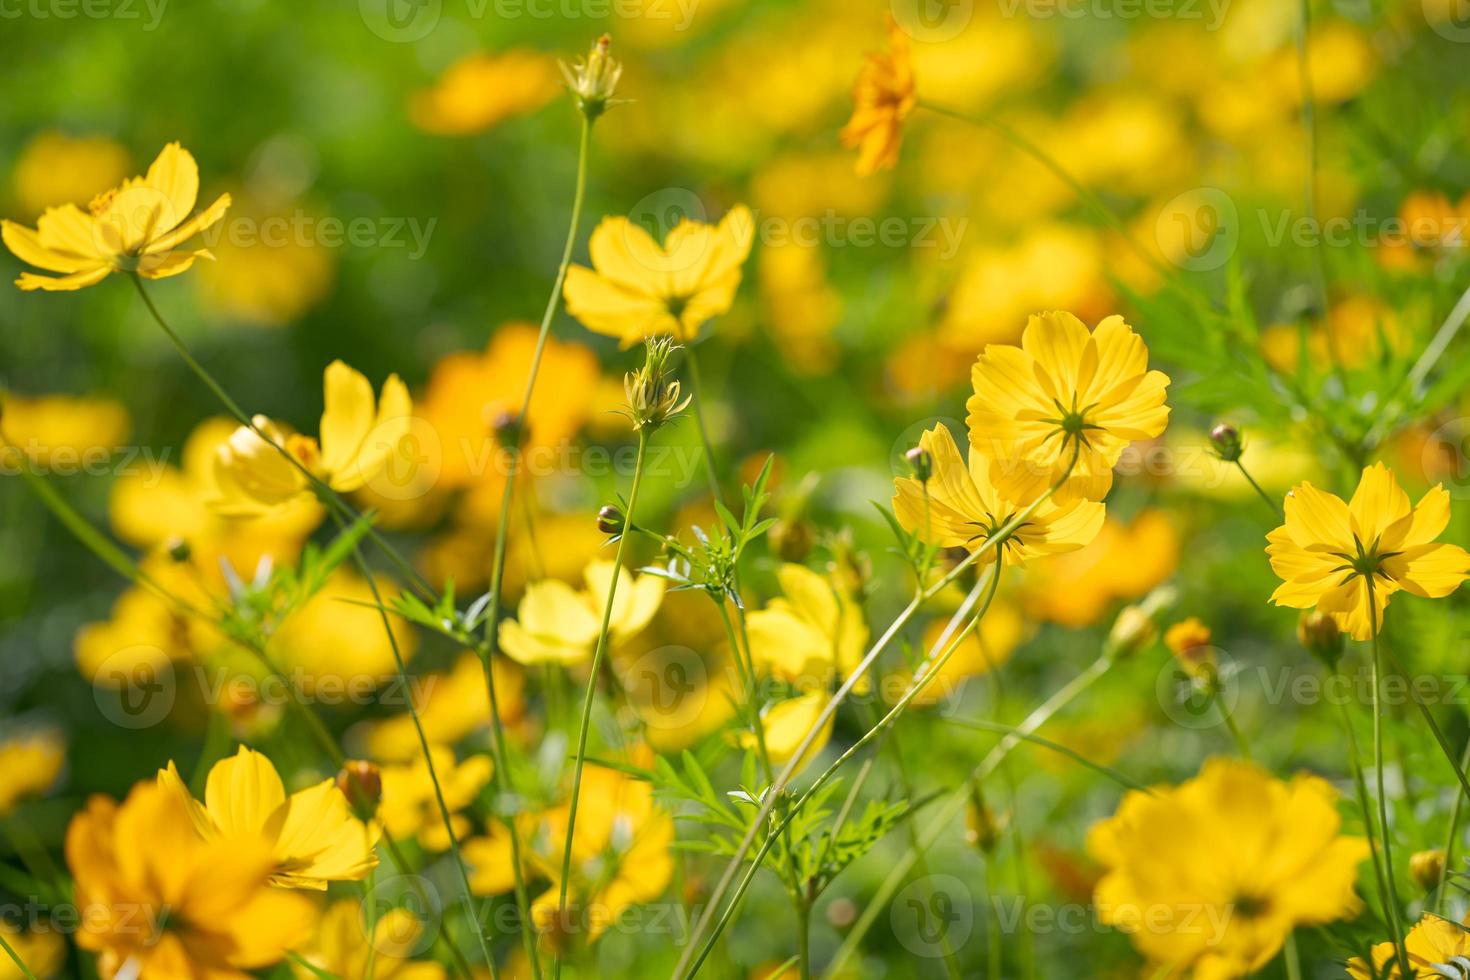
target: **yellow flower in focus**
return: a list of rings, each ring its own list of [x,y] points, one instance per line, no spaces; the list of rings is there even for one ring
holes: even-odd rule
[[[104,136],[74,137],[53,130],[39,133],[26,144],[16,161],[12,176],[15,199],[24,215],[38,215],[46,208],[89,200],[100,191],[122,183],[127,176],[130,160],[128,150],[115,141]]]
[[[655,803],[651,784],[600,765],[588,765],[584,770],[573,840],[566,927],[556,927],[561,867],[570,807],[567,803],[546,812],[531,838],[531,859],[553,884],[532,902],[532,914],[539,928],[557,940],[568,934],[585,936],[594,942],[627,907],[659,898],[673,877],[674,822],[670,815]]]
[[[858,174],[867,175],[897,165],[902,139],[902,125],[916,105],[915,79],[907,36],[890,15],[887,27],[889,52],[868,54],[853,90],[854,112],[840,135],[845,146],[860,151],[856,167]]]
[[[804,688],[818,683],[824,687],[836,672],[844,678],[860,663],[870,634],[858,597],[835,578],[828,578],[800,564],[785,563],[776,572],[783,596],[771,600],[764,609],[751,612],[747,618],[750,656],[757,670]],[[868,677],[863,677],[856,689],[860,694],[869,689]]]
[[[1034,496],[1007,501],[991,482],[995,466],[971,445],[968,465],[962,457],[947,427],[941,424],[921,434],[920,447],[931,455],[934,469],[927,485],[912,477],[896,478],[892,507],[901,525],[928,543],[943,548],[958,547],[976,552],[998,531],[1011,523],[1035,500]],[[1106,507],[1098,501],[1075,498],[1060,504],[1055,498],[1046,500],[998,547],[987,550],[983,563],[997,562],[1003,555],[1008,565],[1024,565],[1028,559],[1080,549],[1096,538],[1103,525]]]
[[[319,592],[285,618],[269,641],[269,651],[277,664],[294,673],[293,679],[306,693],[318,693],[324,698],[360,699],[397,678],[393,642],[404,662],[411,661],[417,649],[418,635],[401,617],[389,614],[392,642],[384,629],[382,615],[376,607],[379,598],[391,606],[398,586],[385,576],[374,576],[378,597],[368,582],[352,570],[338,568]]]
[[[0,920],[0,934],[37,980],[48,980],[61,975],[66,958],[66,948],[65,941],[60,931],[54,928],[44,927],[23,931],[8,921]],[[8,956],[0,955],[0,980],[25,980],[26,976]]]
[[[1355,915],[1361,906],[1354,891],[1358,865],[1370,855],[1365,839],[1341,835],[1336,793],[1325,780],[1304,774],[1284,783],[1251,763],[1219,758],[1208,761],[1198,776],[1180,786],[1126,794],[1116,814],[1091,827],[1087,850],[1107,869],[1095,888],[1094,903],[1103,921],[1131,935],[1135,947],[1153,963],[1193,971],[1196,977],[1233,978],[1257,971],[1276,955],[1290,932],[1300,926],[1319,925]]]
[[[245,980],[247,972],[274,964],[313,931],[314,904],[299,894],[270,886],[269,880],[277,871],[277,859],[268,843],[254,836],[207,840],[200,836],[185,799],[148,781],[136,785],[121,805],[98,795],[71,821],[66,835],[65,856],[75,881],[75,904],[87,911],[86,925],[74,936],[79,947],[98,954],[97,970],[104,980],[120,976],[170,980]]]
[[[410,104],[410,117],[415,125],[426,132],[443,135],[465,135],[484,131],[510,117],[529,114],[547,104],[558,92],[559,82],[554,61],[543,54],[522,50],[513,50],[495,55],[474,52],[453,63],[431,88],[415,93]]]
[[[1269,534],[1267,552],[1273,570],[1283,581],[1270,598],[1275,604],[1300,609],[1314,608],[1332,615],[1341,629],[1359,640],[1368,640],[1382,625],[1382,616],[1391,596],[1401,589],[1422,597],[1439,598],[1452,594],[1470,573],[1470,554],[1458,545],[1434,543],[1450,520],[1450,495],[1438,484],[1413,507],[1391,471],[1380,462],[1365,469],[1350,503],[1304,482],[1293,489],[1284,501],[1285,523]]]
[[[1459,959],[1470,959],[1470,933],[1465,926],[1432,914],[1426,914],[1409,931],[1403,942],[1416,980],[1452,976],[1436,968],[1440,964],[1450,964]],[[1374,945],[1371,952],[1373,964],[1372,969],[1360,958],[1355,957],[1348,962],[1348,973],[1352,980],[1402,980],[1395,944],[1391,941]]]
[[[467,651],[457,659],[449,673],[414,677],[413,704],[427,739],[434,745],[454,745],[475,731],[489,728],[491,714],[482,663],[478,655]],[[413,718],[405,712],[374,724],[367,735],[368,753],[375,758],[395,762],[409,761],[422,750]],[[492,661],[492,674],[502,721],[509,728],[521,722],[526,707],[524,698],[525,678],[519,667],[495,657]]]
[[[381,769],[382,792],[377,815],[384,829],[395,839],[418,837],[423,846],[434,851],[445,851],[449,846],[449,839],[437,801],[434,784],[428,765],[421,752],[415,758],[401,763],[384,765]],[[493,775],[493,763],[487,755],[471,755],[462,762],[456,762],[454,751],[444,746],[432,745],[430,753],[446,806],[449,810],[456,839],[464,839],[470,830],[470,821],[459,812],[471,805]]]
[[[589,564],[584,573],[586,589],[580,592],[559,579],[546,579],[529,584],[517,608],[517,619],[501,623],[499,638],[502,650],[512,659],[524,665],[551,663],[569,667],[591,657],[600,632],[606,597],[612,581],[614,562],[599,559]],[[643,630],[657,611],[665,593],[665,580],[652,574],[636,575],[622,567],[609,621],[610,641],[617,643]]]
[[[59,475],[84,471],[86,467],[104,464],[128,438],[132,425],[127,408],[112,399],[63,395],[25,396],[7,393],[0,400],[0,430],[8,446],[0,449],[7,470],[21,465],[15,454],[23,454],[28,460]]]
[[[817,722],[829,699],[828,691],[822,689],[768,706],[760,713],[766,751],[772,766],[782,767],[794,757],[803,740],[816,729]],[[833,731],[834,716],[828,718],[800,760],[795,771],[800,773],[825,747]],[[751,731],[738,732],[738,745],[749,751],[760,751],[757,735]]]
[[[24,262],[50,272],[61,273],[59,277],[22,273],[15,283],[21,290],[69,291],[96,284],[114,271],[134,273],[149,279],[161,279],[186,272],[198,257],[213,258],[207,249],[179,250],[180,245],[220,220],[231,203],[229,194],[221,195],[207,210],[191,216],[197,198],[199,179],[195,159],[177,143],[166,144],[144,177],[134,177],[93,199],[86,212],[71,203],[45,210],[34,230],[10,221],[0,222],[0,235],[8,248]]]
[[[1161,372],[1148,370],[1148,351],[1141,338],[1118,315],[1105,318],[1092,333],[1071,313],[1051,312],[1031,316],[1019,347],[988,345],[973,368],[974,395],[966,402],[972,446],[989,460],[990,480],[1003,497],[1017,502],[1033,500],[1067,475],[1054,498],[1059,504],[1079,497],[1101,501],[1112,486],[1112,469],[1131,441],[1156,437],[1164,431],[1169,414],[1164,392],[1171,379]]]
[[[54,731],[38,731],[0,741],[0,818],[8,815],[25,799],[43,794],[55,784],[65,760],[65,744]]]
[[[207,777],[204,804],[195,801],[172,761],[157,776],[158,786],[184,801],[200,834],[206,841],[230,843],[265,841],[275,857],[270,882],[285,888],[325,890],[329,881],[355,881],[364,879],[378,863],[374,850],[377,834],[353,816],[347,799],[332,777],[288,796],[273,763],[263,754],[240,745],[235,755],[213,764]]]
[[[375,478],[397,453],[410,428],[412,407],[408,390],[396,374],[389,376],[376,403],[367,378],[337,359],[324,371],[324,410],[320,423],[320,442],[257,414],[253,423],[267,437],[241,425],[215,453],[215,477],[218,495],[212,506],[225,516],[254,516],[286,504],[312,490],[302,467],[339,493],[353,492]],[[277,447],[283,447],[299,465],[293,465]]]
[[[305,963],[293,962],[292,969],[298,980],[319,980],[323,975],[341,978],[369,977],[375,980],[443,980],[446,974],[442,966],[432,961],[414,961],[410,958],[415,951],[427,945],[423,940],[423,925],[418,915],[403,907],[390,908],[376,919],[371,939],[365,931],[366,914],[359,899],[340,899],[328,905],[313,936],[296,951]]]
[[[591,331],[617,337],[624,349],[650,336],[669,335],[682,342],[694,341],[702,324],[729,310],[741,280],[741,268],[751,250],[755,230],[752,214],[744,205],[737,205],[716,226],[686,218],[670,231],[662,246],[642,227],[621,216],[603,218],[588,243],[594,269],[575,265],[569,268],[564,291],[568,311]]]

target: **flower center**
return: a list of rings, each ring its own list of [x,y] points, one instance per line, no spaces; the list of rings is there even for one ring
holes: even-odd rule
[[[1056,427],[1046,436],[1047,440],[1058,434],[1062,435],[1062,446],[1063,450],[1074,444],[1079,448],[1091,448],[1088,432],[1095,430],[1101,430],[1104,426],[1088,421],[1088,413],[1097,407],[1095,403],[1078,408],[1074,391],[1070,408],[1066,406],[1058,399],[1053,398],[1053,403],[1057,410],[1057,417],[1042,420]]]
[[[976,533],[970,536],[968,543],[973,545],[987,541],[1002,529],[1010,525],[1017,514],[1011,513],[998,520],[994,514],[987,513],[984,520],[974,520],[969,522],[969,526],[976,528]],[[998,546],[1001,551],[1020,543],[1019,538],[1031,522],[1027,521],[1015,527]]]
[[[1383,569],[1383,563],[1388,559],[1398,555],[1402,552],[1379,552],[1380,539],[1375,539],[1370,546],[1365,546],[1355,533],[1353,537],[1354,553],[1339,552],[1333,553],[1345,563],[1336,570],[1350,572],[1349,578],[1360,576],[1371,581],[1375,576],[1387,582],[1393,582],[1393,576]]]

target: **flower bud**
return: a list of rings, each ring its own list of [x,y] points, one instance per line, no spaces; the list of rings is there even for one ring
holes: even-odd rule
[[[500,409],[489,413],[487,423],[499,445],[508,450],[520,449],[527,434],[527,429],[522,418],[515,413],[505,409]]]
[[[187,540],[172,535],[165,542],[165,549],[171,560],[178,563],[188,562],[192,554],[191,547]]]
[[[1169,627],[1164,636],[1165,644],[1175,656],[1181,670],[1192,679],[1204,683],[1213,683],[1216,677],[1217,667],[1215,652],[1211,645],[1212,631],[1197,618],[1191,617]]]
[[[1111,629],[1105,645],[1106,652],[1111,658],[1118,659],[1129,657],[1150,646],[1157,638],[1157,626],[1151,616],[1140,605],[1131,605],[1124,608],[1117,617]]]
[[[1432,891],[1438,887],[1444,872],[1446,855],[1443,849],[1436,848],[1417,852],[1411,855],[1409,862],[1411,877],[1426,892]]]
[[[1330,670],[1335,670],[1343,652],[1344,641],[1336,620],[1329,614],[1314,610],[1303,611],[1298,621],[1297,634],[1299,642],[1305,650],[1320,661]]]
[[[988,855],[992,853],[1000,841],[1005,824],[1004,818],[996,815],[984,800],[977,786],[972,786],[971,799],[966,809],[965,826],[965,837],[967,844]]]
[[[635,429],[656,429],[679,415],[692,399],[682,395],[680,382],[669,377],[670,370],[669,359],[680,347],[667,337],[654,337],[647,341],[645,364],[638,370],[626,373],[624,387],[628,406],[627,411]]]
[[[613,535],[622,533],[626,525],[626,516],[620,508],[614,505],[605,505],[597,513],[597,529],[605,534]]]
[[[767,533],[772,548],[784,562],[802,563],[810,553],[816,541],[816,535],[811,523],[801,518],[790,519],[780,518],[772,525]]]
[[[589,121],[595,120],[610,106],[618,103],[613,99],[623,66],[610,56],[611,37],[604,33],[593,46],[588,56],[569,66],[564,62],[559,63],[566,83],[580,109]]]
[[[1211,430],[1210,437],[1216,453],[1221,460],[1231,463],[1236,462],[1240,459],[1243,453],[1243,443],[1239,432],[1234,426],[1227,423],[1219,423]]]
[[[375,814],[382,795],[381,771],[373,762],[362,760],[347,760],[336,776],[336,786],[346,797],[354,813],[362,820],[368,820]]]
[[[933,457],[929,451],[917,446],[912,448],[905,453],[905,458],[912,469],[915,477],[922,483],[927,484],[932,476],[933,470]]]

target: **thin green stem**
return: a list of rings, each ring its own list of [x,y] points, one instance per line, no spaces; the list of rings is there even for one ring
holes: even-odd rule
[[[4,934],[0,932],[0,948],[2,948],[27,980],[36,980],[36,977],[17,952],[6,939]]]
[[[1229,708],[1217,693],[1212,699],[1242,758],[1248,761],[1252,759],[1251,745],[1237,724]]]
[[[1310,27],[1310,0],[1300,0],[1296,44],[1298,75],[1301,92],[1301,119],[1304,154],[1304,204],[1308,220],[1314,228],[1321,228],[1318,222],[1317,127],[1315,101],[1310,69],[1308,46]],[[1315,287],[1322,317],[1326,317],[1329,309],[1328,282],[1323,237],[1318,234],[1316,246],[1311,251]],[[1338,375],[1342,377],[1342,360],[1335,332],[1329,328],[1324,330],[1331,360]]]
[[[1457,790],[1451,812],[1445,840],[1443,865],[1440,872],[1433,908],[1436,914],[1443,915],[1447,893],[1447,887],[1450,868],[1452,867],[1460,832],[1460,825],[1464,804],[1467,798],[1465,790]],[[1468,740],[1462,754],[1459,769],[1463,772],[1470,764],[1470,740]]]
[[[1302,969],[1294,930],[1287,933],[1284,945],[1284,957],[1288,980],[1302,980]]]
[[[557,923],[561,924],[566,911],[571,869],[573,844],[592,713],[602,663],[610,642],[611,623],[616,593],[623,570],[626,547],[631,535],[624,533],[619,537],[599,633],[594,650],[580,715],[580,720],[558,890]],[[633,520],[642,480],[648,445],[648,430],[639,428],[637,452],[627,508],[628,519]],[[553,960],[553,977],[560,976],[561,958],[558,954]]]
[[[1380,631],[1373,575],[1365,578],[1369,605],[1372,652],[1373,728],[1373,747],[1379,820],[1381,829],[1385,879],[1387,886],[1388,912],[1401,972],[1404,977],[1414,976],[1404,942],[1404,933],[1394,871],[1391,840],[1392,833],[1386,789],[1382,731],[1383,711],[1381,694],[1382,663]]]
[[[1258,495],[1265,503],[1272,513],[1273,517],[1280,517],[1281,511],[1279,503],[1273,499],[1260,485],[1244,466],[1240,459],[1235,459],[1235,465]]]
[[[704,468],[712,496],[716,502],[723,503],[713,452],[705,415],[705,399],[698,359],[694,346],[686,347],[686,356],[688,364],[693,406],[697,430],[700,438],[704,464]]]
[[[1020,731],[1017,727],[980,719],[951,717],[942,719],[945,724],[976,731],[1012,736],[1027,743],[1055,752],[1116,783],[1123,788],[1151,795],[1154,791],[1147,785],[1116,769],[1091,760],[1069,747],[1037,735]]]

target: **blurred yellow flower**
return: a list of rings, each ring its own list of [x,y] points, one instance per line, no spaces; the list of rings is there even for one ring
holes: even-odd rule
[[[835,715],[827,719],[819,731],[815,726],[829,700],[828,690],[820,689],[804,695],[767,706],[761,713],[762,734],[767,755],[772,765],[778,767],[783,766],[793,758],[804,739],[815,730],[816,735],[794,770],[799,772],[812,762],[825,747],[831,736]],[[758,735],[751,731],[740,731],[737,738],[738,744],[747,751],[759,751]]]
[[[1216,658],[1212,644],[1212,630],[1196,617],[1190,617],[1168,627],[1164,634],[1164,642],[1184,672],[1191,677],[1204,681],[1213,680]]]
[[[480,657],[472,651],[460,655],[448,673],[416,676],[412,701],[425,734],[431,744],[452,746],[474,732],[488,728],[490,721],[489,699]],[[373,724],[367,735],[368,752],[375,758],[395,762],[409,761],[422,750],[412,717],[406,712]],[[502,722],[509,728],[520,722],[526,709],[524,697],[525,678],[519,667],[501,658],[493,658],[492,670]]]
[[[1219,758],[1207,761],[1199,775],[1180,786],[1126,794],[1115,816],[1094,824],[1088,836],[1088,850],[1107,870],[1095,889],[1094,902],[1102,920],[1131,935],[1135,947],[1154,964],[1192,970],[1195,977],[1237,978],[1261,969],[1279,951],[1289,933],[1298,926],[1319,925],[1355,915],[1362,906],[1354,892],[1358,865],[1371,853],[1364,838],[1341,836],[1336,793],[1325,780],[1304,774],[1284,783],[1251,763]]]
[[[277,664],[294,675],[292,679],[306,692],[350,702],[396,680],[393,641],[405,663],[413,659],[418,643],[417,633],[400,617],[389,614],[393,643],[386,632],[370,583],[353,571],[340,567],[317,594],[283,620],[270,640],[268,649]],[[388,576],[373,576],[383,604],[393,603],[398,587]]]
[[[1454,964],[1470,958],[1470,932],[1466,926],[1427,912],[1410,930],[1403,942],[1416,980],[1449,976],[1437,967],[1441,964]],[[1371,950],[1372,970],[1360,956],[1348,961],[1348,973],[1352,980],[1403,980],[1394,943],[1390,941],[1374,945]],[[1458,971],[1458,965],[1449,968]]]
[[[461,853],[468,867],[471,892],[476,895],[502,895],[514,890],[515,881],[512,840],[508,827],[491,818],[487,823],[485,835],[472,837],[460,842]],[[524,812],[518,815],[517,827],[523,843],[534,834],[539,817],[533,813]],[[524,877],[529,877],[529,869],[523,867]],[[524,852],[521,863],[526,864]]]
[[[564,292],[568,311],[593,332],[618,337],[624,349],[646,337],[667,334],[681,341],[693,341],[703,323],[729,310],[741,280],[741,268],[751,250],[755,233],[753,216],[747,207],[737,204],[716,226],[686,218],[670,231],[662,246],[644,228],[621,216],[604,217],[588,243],[594,269],[573,265],[568,271]]]
[[[546,579],[529,584],[517,608],[517,619],[502,622],[499,636],[501,647],[510,658],[524,665],[541,664],[575,665],[590,658],[600,633],[602,617],[614,569],[613,561],[600,560],[590,563],[584,571],[585,590],[579,591],[559,579]],[[609,625],[611,642],[619,642],[644,629],[657,611],[665,593],[665,579],[649,574],[637,575],[621,567]]]
[[[988,459],[990,481],[1004,498],[1023,504],[1065,478],[1054,495],[1059,504],[1079,497],[1101,501],[1112,486],[1112,468],[1131,441],[1156,437],[1164,431],[1170,411],[1164,401],[1169,378],[1161,372],[1148,370],[1148,351],[1141,338],[1118,316],[1107,317],[1091,332],[1071,313],[1049,312],[1032,316],[1024,332],[1020,347],[988,345],[971,372],[975,392],[967,404],[972,446]]]
[[[483,131],[508,118],[531,113],[548,103],[560,88],[554,60],[542,54],[524,50],[511,50],[499,54],[471,53],[450,65],[432,87],[415,93],[410,104],[410,117],[415,125],[426,132],[443,135],[465,135]]]
[[[195,282],[204,305],[219,317],[258,327],[280,327],[296,320],[327,297],[334,280],[336,261],[334,250],[312,231],[322,217],[306,210],[302,204],[268,204],[264,199],[235,199],[229,231],[210,243],[217,261],[202,267]]]
[[[412,760],[383,765],[381,769],[382,794],[376,816],[388,834],[397,839],[418,838],[425,848],[435,851],[445,851],[449,846],[449,837],[444,825],[428,764],[420,751]],[[431,745],[430,755],[457,840],[465,838],[471,829],[469,819],[459,812],[470,806],[493,775],[493,763],[487,755],[473,754],[458,762],[452,749],[439,745]]]
[[[376,403],[370,382],[361,374],[337,359],[324,371],[324,410],[320,423],[321,443],[260,415],[254,417],[254,424],[267,438],[242,425],[215,452],[216,497],[212,505],[225,516],[257,516],[312,492],[304,468],[335,491],[344,493],[359,489],[388,466],[410,430],[412,406],[407,388],[395,373],[388,378]],[[278,447],[284,448],[300,466],[285,458]]]
[[[915,79],[907,36],[890,15],[887,26],[888,52],[868,54],[853,90],[854,112],[841,133],[843,144],[860,152],[856,167],[859,174],[868,175],[880,169],[894,167],[898,162],[903,123],[916,105]]]
[[[114,271],[134,273],[148,279],[160,279],[186,272],[198,257],[213,258],[207,249],[179,250],[178,246],[219,221],[230,204],[229,194],[221,195],[207,210],[191,216],[197,197],[199,181],[195,159],[177,143],[166,144],[144,177],[134,177],[93,199],[85,212],[72,203],[46,209],[34,230],[10,221],[0,222],[0,235],[8,248],[24,262],[50,272],[61,273],[60,278],[23,272],[15,284],[22,290],[67,291],[96,284]]]
[[[1170,517],[1160,510],[1142,510],[1129,525],[1108,518],[1094,542],[1079,550],[1034,563],[1028,573],[1024,602],[1029,615],[1076,629],[1096,623],[1115,601],[1139,599],[1174,574],[1178,563],[1179,537]]]
[[[355,881],[364,879],[378,863],[374,850],[377,833],[353,816],[347,799],[332,777],[288,796],[274,764],[263,754],[241,745],[234,756],[215,762],[207,776],[203,805],[194,799],[172,761],[158,773],[157,784],[183,801],[204,841],[248,844],[260,839],[269,845],[276,861],[269,881],[285,888],[325,890],[329,881]]]
[[[778,567],[777,576],[783,595],[771,600],[763,609],[750,612],[746,618],[750,657],[757,670],[805,689],[817,684],[825,688],[835,673],[845,677],[861,662],[870,635],[859,598],[834,577],[830,578],[799,564],[787,563]],[[869,680],[865,675],[855,689],[862,693],[869,689]]]
[[[208,840],[200,836],[184,798],[147,780],[136,785],[121,805],[97,795],[72,820],[66,835],[66,859],[75,881],[76,906],[87,910],[86,926],[74,935],[79,947],[98,954],[97,971],[104,980],[120,976],[167,980],[229,979],[280,961],[289,950],[307,938],[314,927],[315,907],[304,895],[269,886],[278,862],[268,842],[253,836]]]
[[[0,918],[0,933],[36,980],[48,980],[61,975],[66,959],[66,943],[59,929],[44,927],[25,930],[8,921]],[[9,956],[0,955],[0,980],[26,980],[26,976]]]
[[[15,199],[23,214],[30,216],[38,215],[46,208],[89,200],[104,189],[118,185],[126,179],[130,165],[129,153],[122,145],[104,136],[72,136],[54,130],[40,132],[26,144],[16,160],[12,176]]]
[[[560,878],[570,807],[568,803],[546,811],[531,838],[531,859],[550,881],[552,887],[532,901],[532,913],[539,928],[556,942],[569,934],[586,936],[588,942],[596,941],[627,907],[659,898],[673,877],[674,822],[670,815],[655,803],[651,784],[605,766],[589,765],[584,769],[573,841],[566,924],[556,923]]]
[[[955,697],[967,679],[986,675],[1005,664],[1026,635],[1026,624],[1017,605],[998,596],[991,602],[975,631],[958,645],[940,668],[926,672],[923,687],[910,704],[921,707],[945,703]],[[947,619],[937,619],[924,631],[922,655],[941,654],[952,644],[960,629],[953,631],[942,646],[940,641],[948,624]],[[909,687],[906,682],[900,690]]]
[[[0,819],[12,812],[21,801],[44,793],[55,784],[65,761],[65,745],[59,734],[49,730],[23,734],[0,741]]]
[[[994,465],[971,444],[967,465],[946,425],[940,424],[922,434],[919,446],[930,454],[933,462],[932,476],[926,484],[913,477],[896,478],[892,507],[901,525],[928,543],[942,548],[958,547],[976,552],[998,531],[1014,521],[1035,500],[1035,496],[1023,496],[1011,501],[1004,498],[992,483]],[[1030,558],[1076,550],[1090,543],[1102,529],[1105,513],[1103,503],[1074,497],[1063,503],[1045,499],[999,547],[987,550],[984,564],[1004,559],[1009,565],[1025,565]]]
[[[1284,581],[1270,597],[1275,604],[1300,609],[1314,608],[1332,615],[1341,629],[1359,640],[1369,639],[1382,625],[1383,613],[1392,595],[1400,589],[1421,597],[1440,598],[1453,593],[1470,573],[1470,554],[1457,545],[1434,543],[1447,527],[1450,517],[1450,495],[1440,484],[1430,489],[1414,507],[1390,470],[1380,462],[1365,469],[1350,503],[1306,483],[1294,487],[1284,501],[1285,523],[1267,536],[1271,569]]]
[[[80,674],[97,687],[142,689],[154,683],[175,662],[193,661],[199,652],[215,649],[225,641],[211,623],[188,614],[158,592],[143,584],[126,589],[114,602],[108,619],[85,624],[74,636],[73,648]],[[190,565],[183,564],[160,552],[146,557],[140,565],[149,578],[172,595],[203,611],[212,609],[215,594],[205,588],[203,577]],[[224,588],[222,578],[217,589]]]
[[[446,975],[444,968],[434,961],[412,961],[413,952],[429,944],[423,938],[422,910],[417,914],[405,907],[393,907],[378,915],[370,938],[365,929],[366,913],[359,898],[332,901],[322,915],[317,930],[307,942],[295,950],[304,962],[292,961],[292,971],[299,980],[319,980],[323,975],[341,978],[367,977],[371,980],[442,980]]]
[[[9,445],[0,450],[6,469],[13,469],[21,463],[14,454],[22,454],[33,463],[57,475],[87,471],[88,466],[101,466],[127,441],[131,428],[129,413],[123,404],[109,398],[86,396],[54,395],[26,396],[5,392],[0,401],[0,431]]]

